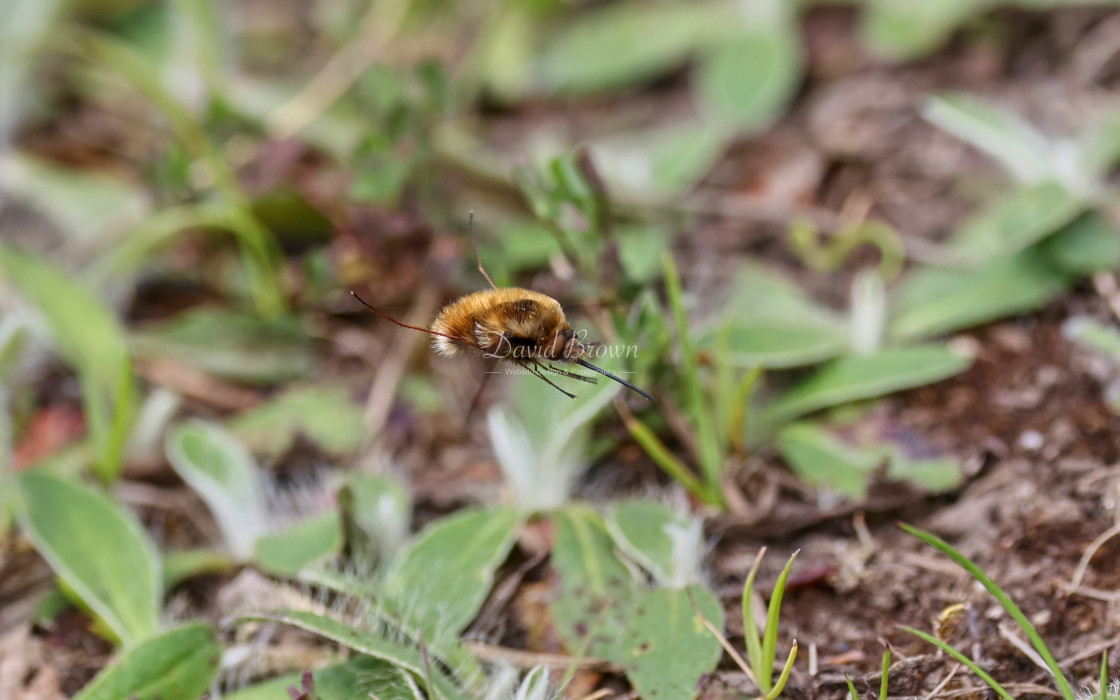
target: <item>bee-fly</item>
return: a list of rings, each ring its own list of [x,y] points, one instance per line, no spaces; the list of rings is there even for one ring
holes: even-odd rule
[[[498,288],[484,269],[476,246],[478,268],[492,288],[464,296],[444,307],[439,313],[429,329],[403,323],[374,308],[352,291],[353,296],[370,310],[397,325],[430,334],[435,352],[445,356],[454,356],[467,349],[480,350],[485,356],[512,361],[570,398],[576,397],[558,386],[545,375],[546,371],[594,384],[596,379],[559,369],[553,363],[573,363],[608,377],[651,401],[656,401],[652,396],[628,382],[585,360],[589,347],[578,338],[559,303],[547,295],[521,288]],[[473,228],[473,211],[468,224]]]

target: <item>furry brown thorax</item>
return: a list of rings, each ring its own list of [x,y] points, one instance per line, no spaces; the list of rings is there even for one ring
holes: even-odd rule
[[[430,328],[441,335],[433,336],[433,346],[441,355],[454,356],[463,348],[474,347],[489,355],[500,357],[524,358],[535,357],[546,360],[574,362],[586,353],[586,348],[575,334],[558,302],[544,294],[520,288],[503,288],[475,292],[450,303],[441,310]]]

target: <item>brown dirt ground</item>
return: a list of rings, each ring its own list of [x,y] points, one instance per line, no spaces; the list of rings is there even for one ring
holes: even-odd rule
[[[795,637],[805,657],[815,657],[816,674],[799,661],[786,695],[791,698],[841,698],[847,673],[865,694],[876,687],[883,643],[893,649],[891,697],[989,697],[971,674],[897,628],[901,623],[928,630],[935,618],[944,637],[973,654],[1020,698],[1053,696],[1047,676],[1007,639],[1020,635],[992,598],[960,570],[894,527],[902,519],[938,533],[972,558],[1020,604],[1072,677],[1083,683],[1095,677],[1101,651],[1120,658],[1120,540],[1099,548],[1076,591],[1067,586],[1089,544],[1115,523],[1120,490],[1120,420],[1103,402],[1101,373],[1060,335],[1061,322],[1075,312],[1111,320],[1107,302],[1088,282],[1038,313],[994,324],[962,336],[976,350],[976,364],[957,378],[891,398],[876,415],[880,421],[961,458],[969,475],[960,489],[937,497],[880,483],[863,503],[823,504],[769,455],[753,456],[737,483],[746,507],[736,515],[710,519],[710,578],[727,606],[731,642],[741,648],[739,587],[759,545],[771,550],[759,578],[765,590],[790,552],[801,550],[782,618],[782,649]],[[1002,10],[988,17],[999,42],[960,34],[934,56],[897,67],[868,57],[853,34],[853,12],[832,8],[810,12],[805,23],[809,76],[790,112],[770,131],[735,145],[702,186],[715,203],[677,244],[686,278],[702,298],[715,299],[735,259],[750,255],[794,275],[823,302],[841,305],[851,274],[874,257],[859,253],[836,275],[807,274],[784,244],[782,214],[809,205],[826,225],[854,202],[869,202],[871,215],[895,224],[916,256],[946,236],[984,193],[997,189],[1002,178],[991,163],[916,117],[915,106],[927,91],[960,88],[1001,100],[1046,129],[1072,132],[1111,102],[1120,82],[1120,61],[1113,59],[1086,75],[1081,59],[1110,15],[1093,9],[1033,15]],[[325,202],[340,230],[332,246],[339,269],[367,280],[385,308],[422,317],[462,289],[445,288],[414,300],[414,290],[430,279],[447,279],[465,251],[454,236],[437,236],[410,212],[372,212]],[[73,694],[106,662],[111,649],[91,633],[82,614],[68,610],[50,628],[29,622],[36,600],[51,587],[51,573],[25,542],[0,549],[0,682],[13,658],[23,688],[54,687]],[[453,410],[432,419],[388,403],[382,450],[412,478],[421,522],[500,490],[499,476],[479,422],[464,431]],[[540,595],[547,595],[548,565],[532,555],[532,537],[503,569],[503,582],[475,627],[481,635],[507,646],[556,651],[542,623]],[[197,544],[213,534],[202,504],[157,463],[130,467],[128,500],[173,543]],[[354,317],[321,319],[335,343],[325,371],[364,387],[382,362],[426,363],[389,328]],[[637,447],[623,440],[621,449],[591,469],[586,490],[596,497],[648,491],[666,482]],[[492,116],[489,128],[508,149],[543,120],[562,121],[573,134],[589,129],[609,102],[551,110],[538,104]],[[187,583],[172,595],[175,613],[212,615],[230,580],[216,576]],[[151,319],[199,301],[195,291],[154,286],[137,299],[129,317]],[[72,375],[50,367],[41,374],[41,404],[61,411],[80,404]],[[67,150],[50,130],[27,135],[27,143],[72,161],[104,163],[106,153]],[[444,363],[430,368],[458,403],[468,402],[476,377]],[[312,193],[326,189],[313,156],[287,154],[288,173]],[[730,697],[749,686],[727,659],[705,688],[704,697]],[[227,406],[195,401],[191,410],[215,416],[264,398],[260,391],[239,387]],[[682,100],[687,75],[664,80],[640,98],[654,105]],[[318,455],[304,445],[273,466],[283,474],[311,468]],[[626,690],[617,677],[586,673],[576,682]],[[293,659],[306,652],[298,635],[288,635]],[[80,109],[71,118],[104,123]],[[121,124],[108,125],[109,139],[120,138]],[[732,199],[746,209],[720,206]]]

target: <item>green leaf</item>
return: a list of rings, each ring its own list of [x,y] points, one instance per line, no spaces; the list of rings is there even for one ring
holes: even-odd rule
[[[295,673],[264,681],[229,693],[223,693],[222,700],[284,700],[290,697],[287,692],[288,687],[299,687],[301,682],[301,674]]]
[[[0,149],[5,150],[5,159],[11,156],[10,145],[15,130],[28,106],[28,98],[37,98],[42,91],[30,89],[29,82],[41,51],[48,46],[58,20],[67,4],[66,0],[17,0],[7,4],[5,21],[0,24]]]
[[[129,228],[147,214],[149,207],[147,198],[139,185],[101,174],[67,168],[16,152],[8,152],[0,161],[0,179],[8,196],[26,203],[49,219],[67,238],[91,246],[108,235]]]
[[[1040,243],[1039,254],[1060,270],[1070,275],[1090,275],[1097,272],[1115,270],[1120,264],[1120,231],[1105,217],[1097,213],[1085,213]]]
[[[1053,167],[1051,148],[1046,138],[1021,118],[988,102],[965,94],[947,93],[930,98],[923,110],[923,115],[928,121],[995,158],[1021,183],[1041,183],[1049,177]],[[905,11],[914,13],[918,6],[909,6]],[[944,6],[945,2],[928,4]]]
[[[165,591],[170,591],[183,581],[196,576],[208,574],[221,574],[226,573],[237,567],[237,563],[225,551],[203,548],[176,550],[165,551],[163,558],[163,574]]]
[[[1103,178],[1120,158],[1120,112],[1112,109],[1101,121],[1078,134],[1075,143],[1079,157],[1077,163],[1089,178]]]
[[[74,700],[119,700],[126,697],[132,700],[194,700],[206,692],[217,672],[222,651],[210,626],[203,624],[190,624],[168,631],[150,639],[135,647],[105,669],[76,696]]]
[[[314,365],[313,348],[297,317],[287,316],[265,319],[228,310],[203,308],[187,312],[169,321],[148,326],[133,335],[133,347],[138,355],[155,358],[166,357],[193,368],[219,376],[253,383],[270,384],[299,378],[310,372]]]
[[[700,102],[712,117],[745,130],[754,130],[767,126],[780,115],[794,94],[802,74],[802,51],[798,28],[786,15],[780,2],[741,3],[739,7],[759,9],[748,20],[749,26],[743,35],[713,47],[706,52],[697,68],[695,79]]]
[[[358,698],[377,698],[381,700],[423,700],[424,696],[419,690],[414,679],[406,672],[384,660],[366,656],[360,656],[343,663],[314,672],[315,700],[354,700]]]
[[[841,327],[804,323],[800,320],[781,320],[757,319],[744,321],[732,326],[727,330],[728,360],[733,366],[749,368],[763,365],[770,369],[804,366],[832,358],[844,353],[848,346],[848,339]],[[697,346],[710,350],[717,349],[719,341],[719,330],[712,330],[700,336]]]
[[[587,505],[572,505],[554,513],[552,520],[555,530],[551,561],[557,575],[558,589],[550,607],[556,626],[557,633],[570,651],[621,663],[622,634],[639,591],[638,583],[627,565],[616,555],[613,542],[600,516]]]
[[[1074,220],[1084,210],[1081,201],[1058,184],[1047,182],[1018,189],[988,205],[967,220],[950,242],[949,247],[978,262],[986,261],[996,257],[1014,254],[1054,233]]]
[[[749,262],[741,266],[727,299],[724,311],[726,317],[736,322],[743,320],[753,322],[764,320],[772,322],[781,321],[789,323],[792,318],[805,325],[834,327],[841,332],[846,332],[845,322],[840,315],[814,301],[799,284],[757,262]]]
[[[243,446],[219,425],[200,421],[189,421],[173,428],[166,438],[166,453],[170,463],[177,473],[206,503],[221,529],[226,545],[233,556],[242,561],[247,561],[252,556],[257,539],[267,532],[268,524],[264,494],[258,467],[252,457]]]
[[[11,281],[37,309],[47,323],[55,347],[67,362],[77,369],[82,381],[83,401],[97,456],[95,469],[102,480],[113,480],[119,473],[134,410],[134,394],[130,359],[123,328],[112,311],[99,300],[94,293],[75,283],[72,276],[31,254],[10,246],[0,245],[0,277]]]
[[[619,262],[628,281],[637,284],[645,284],[653,281],[661,273],[661,256],[669,245],[669,238],[665,231],[659,228],[643,226],[621,227],[615,234],[618,245]]]
[[[261,406],[236,416],[228,425],[231,432],[255,451],[272,456],[278,456],[289,450],[297,435],[305,436],[328,453],[337,455],[353,451],[360,447],[366,433],[361,408],[351,401],[351,391],[345,387],[307,386],[290,389]]]
[[[892,444],[891,457],[886,476],[891,479],[911,481],[932,493],[944,492],[960,486],[962,478],[962,468],[960,462],[953,457],[933,458],[913,458],[904,454],[900,446]]]
[[[437,664],[427,664],[418,650],[383,638],[375,634],[365,632],[332,619],[309,612],[294,610],[288,610],[270,614],[240,617],[237,622],[258,621],[270,621],[290,625],[313,633],[336,642],[359,653],[384,661],[407,671],[420,683],[430,674],[436,695],[451,700],[459,700],[465,697],[446,676]]]
[[[19,477],[18,486],[21,497],[17,513],[21,527],[60,578],[127,648],[151,636],[158,629],[162,596],[161,567],[158,553],[147,534],[136,519],[103,494],[83,485],[38,471],[29,471]]]
[[[712,594],[701,586],[695,585],[680,589],[662,589],[649,592],[639,599],[625,630],[622,667],[640,697],[661,700],[691,700],[697,696],[700,678],[715,668],[722,654],[719,642],[700,620],[696,609],[718,630],[722,630],[724,620],[722,606]]]
[[[968,368],[971,362],[942,345],[926,345],[905,348],[884,350],[874,354],[841,358],[825,365],[788,391],[781,395],[763,411],[760,417],[764,423],[771,425],[822,409],[853,401],[879,397],[891,393],[932,383],[959,373]]]
[[[1120,331],[1111,325],[1103,323],[1090,316],[1080,315],[1067,319],[1062,326],[1063,336],[1083,349],[1094,353],[1114,363],[1120,363]]]
[[[855,432],[857,442],[841,439],[837,433],[818,423],[810,422],[798,422],[785,427],[779,435],[778,445],[783,458],[802,479],[815,486],[825,486],[839,494],[856,499],[866,497],[867,483],[873,472],[886,462],[887,466],[886,475],[889,479],[910,481],[934,493],[941,492],[959,485],[961,477],[960,464],[952,457],[938,458],[912,457],[906,453],[905,444],[897,444],[886,437],[875,436],[870,439],[860,439],[861,426],[845,426],[849,435]]]
[[[684,62],[697,47],[720,39],[742,29],[727,6],[714,3],[696,4],[630,2],[612,3],[602,9],[580,12],[575,20],[548,43],[539,54],[534,71],[539,89],[552,92],[572,94],[607,91],[646,81]]]
[[[394,562],[387,575],[384,590],[401,611],[410,616],[406,623],[421,630],[429,643],[452,636],[456,638],[474,618],[490,590],[496,569],[506,558],[513,544],[519,517],[515,509],[496,507],[465,510],[439,520],[425,528]]]
[[[1049,264],[1038,251],[1032,248],[1013,256],[996,258],[976,268],[962,270],[928,267],[918,269],[906,277],[894,298],[895,306],[888,334],[897,339],[921,338],[944,334],[1038,308],[1067,287],[1070,281],[1068,277]]]
[[[493,407],[487,417],[487,426],[500,466],[513,494],[515,503],[523,512],[547,510],[561,506],[569,500],[574,483],[589,463],[588,444],[593,421],[623,388],[616,382],[605,380],[594,386],[583,385],[573,390],[579,392],[575,399],[567,398],[536,377],[522,376],[516,384],[512,405]]]
[[[714,408],[700,380],[697,355],[692,340],[692,329],[689,324],[685,307],[681,281],[673,257],[667,251],[663,256],[663,264],[667,298],[673,315],[681,357],[681,380],[683,385],[685,408],[695,435],[697,457],[707,492],[704,501],[720,507],[724,507],[724,497],[722,491],[722,475],[726,454],[726,446],[716,430]]]
[[[17,364],[27,343],[29,334],[28,320],[18,313],[8,313],[0,318],[0,382],[7,380],[7,375]],[[9,388],[14,384],[8,384]],[[4,459],[0,455],[0,460]]]
[[[388,476],[356,472],[351,472],[339,494],[339,501],[342,511],[348,543],[362,553],[372,562],[380,563],[388,560],[402,548],[408,538],[412,514],[412,501],[406,486],[397,479]]]
[[[957,24],[974,12],[978,12],[990,0],[942,0],[926,3],[915,3],[908,0],[870,0],[865,2],[860,29],[862,40],[875,52],[890,59],[899,60],[916,57],[932,51],[946,39]]]
[[[619,192],[635,198],[659,198],[682,194],[693,187],[698,180],[710,171],[733,135],[727,128],[695,119],[675,124],[598,140],[590,145],[596,168],[606,182],[609,190]]]
[[[778,446],[784,460],[801,479],[814,486],[826,486],[837,493],[855,498],[865,498],[869,476],[887,459],[883,450],[861,450],[846,444],[816,423],[800,422],[789,425],[780,432],[778,439]]]
[[[256,541],[254,557],[257,564],[265,571],[281,576],[292,576],[304,568],[339,551],[343,543],[338,510],[332,510],[301,520],[280,533],[263,536]]]
[[[617,546],[628,556],[652,573],[661,586],[680,589],[699,581],[701,575],[700,566],[703,553],[701,524],[699,520],[659,503],[645,500],[630,500],[617,504],[607,513],[606,526]]]

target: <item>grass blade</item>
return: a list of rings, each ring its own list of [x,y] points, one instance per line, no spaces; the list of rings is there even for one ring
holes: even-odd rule
[[[771,686],[771,671],[763,666],[761,641],[753,608],[754,582],[767,548],[763,547],[759,552],[749,572],[745,582],[741,601],[744,633],[749,665],[753,669],[756,681],[761,691],[768,692]]]
[[[790,557],[775,584],[768,607],[766,624],[762,646],[762,664],[768,678],[772,672],[773,665],[776,658],[778,627],[781,605],[788,577],[793,564],[801,550],[797,550]]]
[[[901,626],[903,630],[918,637],[940,649],[964,665],[991,687],[993,691],[1006,700],[1015,700],[992,676],[982,669],[971,659],[953,647],[934,636],[911,627]]]
[[[946,542],[936,536],[904,523],[899,524],[904,531],[940,551],[964,569],[988,590],[1026,634],[1032,645],[1045,662],[1055,680],[1063,697],[1068,700],[1072,700],[1075,696],[1067,680],[1054,657],[1037,631],[1022,611],[997,584],[992,581],[979,567]]]
[[[881,670],[880,692],[879,696],[880,700],[887,700],[888,696],[889,671],[891,655],[891,650],[889,644],[884,650],[882,661]]]
[[[682,374],[688,411],[696,431],[700,466],[711,498],[722,508],[725,503],[720,487],[723,457],[720,450],[718,437],[715,431],[715,423],[701,384],[684,304],[680,277],[671,255],[667,251],[663,256],[663,263],[667,297],[673,313],[681,348]]]

